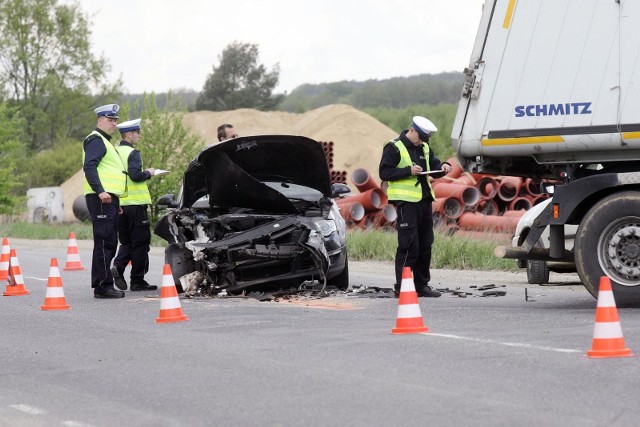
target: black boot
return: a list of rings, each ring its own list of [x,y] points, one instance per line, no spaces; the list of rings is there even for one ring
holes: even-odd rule
[[[156,285],[152,285],[148,284],[145,280],[137,281],[134,282],[132,279],[130,291],[148,291],[157,290],[158,287]]]
[[[127,290],[127,284],[124,278],[123,277],[123,273],[118,270],[114,265],[111,269],[110,268],[113,277],[115,286],[122,290],[122,291]]]
[[[440,297],[442,293],[438,291],[427,285],[423,285],[425,286],[418,286],[416,290],[418,297],[424,297],[433,298]]]
[[[112,299],[122,298],[126,295],[123,291],[117,290],[112,287],[105,288],[101,287],[94,288],[94,297],[100,299]]]

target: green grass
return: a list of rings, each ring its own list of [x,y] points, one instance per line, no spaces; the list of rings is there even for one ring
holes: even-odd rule
[[[504,243],[490,238],[481,240],[468,237],[449,236],[436,230],[434,243],[432,249],[432,260],[431,267],[438,269],[462,269],[518,271],[515,260],[496,258],[493,253],[495,247]],[[355,260],[370,260],[393,261],[397,246],[397,235],[395,231],[364,231],[355,229],[348,232],[347,239],[349,258]]]
[[[19,222],[14,223],[0,224],[0,236],[3,237],[38,240],[63,239],[69,239],[69,232],[74,232],[77,240],[93,240],[92,224],[89,222],[81,222],[65,224],[50,224],[36,223],[32,224]],[[166,245],[166,241],[157,236],[152,233],[151,246],[159,246],[161,247]]]
[[[432,268],[439,269],[458,269],[499,270],[514,271],[518,270],[515,261],[496,258],[493,254],[494,248],[501,243],[487,239],[482,240],[466,237],[449,236],[436,230],[435,239],[432,251]],[[353,260],[367,260],[394,261],[397,244],[397,236],[395,231],[386,231],[382,230],[368,231],[354,229],[348,231],[347,242],[349,258]],[[0,225],[0,237],[16,238],[37,240],[60,239],[68,239],[69,233],[73,231],[79,240],[91,240],[93,235],[91,223],[79,223],[55,225],[46,224],[8,223]],[[152,246],[163,247],[167,245],[165,241],[152,233]]]

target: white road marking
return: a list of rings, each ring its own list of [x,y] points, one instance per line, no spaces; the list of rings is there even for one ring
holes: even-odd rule
[[[44,411],[41,410],[35,407],[23,404],[16,404],[14,405],[10,405],[10,407],[17,410],[28,414],[35,415],[44,414]]]
[[[48,278],[42,278],[27,276],[22,277],[25,279],[30,279],[40,281],[48,281]]]
[[[63,421],[61,424],[68,427],[90,427],[93,425],[71,420],[67,420],[69,421]]]
[[[456,339],[477,342],[487,344],[494,344],[512,347],[526,348],[533,349],[558,352],[563,353],[578,353],[582,352],[581,350],[558,348],[520,343],[516,343],[502,342],[492,340],[466,337],[448,334],[444,334],[428,332],[422,335],[430,335],[439,337]]]

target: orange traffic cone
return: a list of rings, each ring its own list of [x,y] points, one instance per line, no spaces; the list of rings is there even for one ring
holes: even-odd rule
[[[12,296],[27,295],[30,293],[26,288],[15,250],[11,248],[10,253],[10,262],[8,282],[3,296]]]
[[[399,303],[396,327],[392,329],[392,334],[407,334],[428,332],[428,328],[424,325],[418,302],[418,298],[415,288],[410,267],[404,267],[403,270],[401,286],[399,297]]]
[[[171,269],[169,264],[164,264],[162,285],[161,292],[161,304],[159,316],[156,320],[156,323],[168,323],[188,320],[188,317],[183,313],[175,285]]]
[[[601,358],[624,357],[634,356],[630,349],[626,348],[620,324],[616,305],[609,278],[604,276],[600,279],[595,321],[594,335],[592,343],[592,349],[587,352],[587,356],[591,358]]]
[[[70,232],[66,263],[64,269],[65,271],[74,270],[85,270],[80,260],[79,253],[76,238],[74,232]]]
[[[9,243],[7,238],[3,238],[2,247],[0,257],[0,280],[7,280],[9,275],[10,253],[10,248]]]
[[[41,306],[41,310],[49,311],[56,310],[67,310],[71,307],[67,305],[62,284],[58,263],[56,258],[51,259],[50,269],[44,304]]]

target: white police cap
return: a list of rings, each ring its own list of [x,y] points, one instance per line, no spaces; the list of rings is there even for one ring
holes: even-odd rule
[[[424,117],[420,116],[414,116],[412,126],[418,133],[418,134],[422,134],[429,137],[432,133],[437,132],[437,128],[431,121]]]
[[[139,130],[141,129],[140,126],[141,119],[136,119],[128,121],[120,123],[116,126],[121,134],[128,132]]]
[[[103,116],[111,118],[115,118],[117,119],[119,118],[118,114],[117,114],[120,108],[118,104],[107,104],[109,105],[104,105],[94,109],[94,113],[96,113],[98,118]]]

